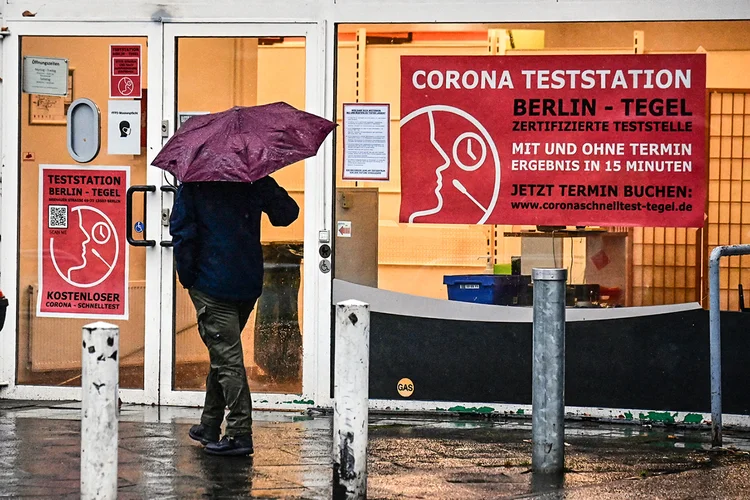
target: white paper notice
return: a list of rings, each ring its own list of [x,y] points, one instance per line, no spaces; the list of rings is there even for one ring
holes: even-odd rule
[[[187,120],[194,116],[197,116],[209,114],[209,112],[205,111],[198,111],[196,112],[178,112],[178,121],[177,128],[181,127]]]
[[[38,57],[32,56],[24,56],[23,61],[23,80],[22,90],[26,93],[45,95],[65,96],[68,92],[68,60],[61,58]]]
[[[389,104],[356,104],[343,104],[344,158],[343,179],[350,180],[384,181],[389,179],[390,117]]]
[[[108,103],[108,154],[115,155],[140,155],[140,140],[141,136],[140,131],[141,117],[140,119],[141,108],[139,100],[110,100]]]

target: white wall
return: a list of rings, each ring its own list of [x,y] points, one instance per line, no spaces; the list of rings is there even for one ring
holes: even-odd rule
[[[212,2],[208,0],[161,0],[157,1],[71,0],[52,2],[45,0],[8,0],[0,6],[0,14],[7,20],[20,19],[25,11],[34,15],[34,20],[83,20],[87,19],[150,20],[189,18],[199,21],[222,20],[329,20],[335,22],[490,22],[617,20],[624,21],[631,20],[746,19],[750,17],[750,3],[746,0],[531,0],[408,0],[399,1],[367,0],[261,0]]]

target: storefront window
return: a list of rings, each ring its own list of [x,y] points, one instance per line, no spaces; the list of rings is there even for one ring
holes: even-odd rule
[[[425,297],[447,299],[450,276],[513,275],[529,276],[532,267],[563,267],[569,270],[570,304],[585,307],[642,306],[691,302],[707,303],[707,257],[713,246],[750,242],[748,187],[750,183],[750,93],[750,78],[737,70],[750,62],[750,23],[744,22],[605,23],[477,24],[339,25],[337,40],[337,117],[343,126],[344,104],[387,104],[390,112],[390,171],[386,181],[344,180],[344,126],[337,129],[335,278],[347,281]],[[406,222],[401,212],[404,195],[401,130],[405,116],[401,111],[403,56],[490,56],[635,55],[706,54],[706,181],[702,188],[707,192],[705,223],[684,227],[659,227],[665,216],[656,211],[646,224],[628,226],[552,224],[542,220],[535,225],[505,225],[477,224],[450,224]],[[463,171],[471,172],[470,158],[489,163],[493,155],[480,130],[469,133],[455,140],[459,149],[435,147],[435,157],[408,158],[410,167],[452,161],[451,156],[464,154]],[[738,285],[750,278],[750,261],[745,257],[722,259],[722,309],[738,310]],[[434,187],[441,203],[453,188],[468,210],[485,209],[493,202],[484,192],[471,193],[454,181],[452,185]],[[495,303],[527,306],[530,298],[523,279],[504,278],[503,283],[520,287]],[[424,140],[437,144],[454,132],[441,131],[435,111],[433,136]],[[440,87],[439,74],[432,81],[425,75],[425,86]],[[418,209],[411,214],[430,215],[427,209]],[[454,82],[462,83],[457,71]]]

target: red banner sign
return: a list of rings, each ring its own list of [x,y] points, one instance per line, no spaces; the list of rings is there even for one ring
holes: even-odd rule
[[[141,45],[110,45],[110,98],[140,98],[142,94],[141,57]]]
[[[506,56],[405,56],[401,58],[401,222],[428,223],[703,227],[706,191],[705,108],[705,54],[676,55]]]
[[[126,193],[129,181],[129,167],[101,167],[93,169],[75,167],[42,165],[40,171],[40,240],[39,295],[37,303],[37,316],[80,317],[99,319],[128,319],[127,278],[128,247],[124,234],[126,223]]]

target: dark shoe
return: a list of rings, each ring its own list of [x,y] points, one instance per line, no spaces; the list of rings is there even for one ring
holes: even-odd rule
[[[227,456],[246,456],[254,454],[252,435],[232,436],[225,436],[217,443],[209,443],[204,450],[207,454]]]
[[[217,443],[219,440],[219,434],[220,434],[218,429],[214,430],[209,428],[202,424],[198,424],[191,427],[189,431],[189,437],[194,440],[198,441],[205,446],[211,443]]]

